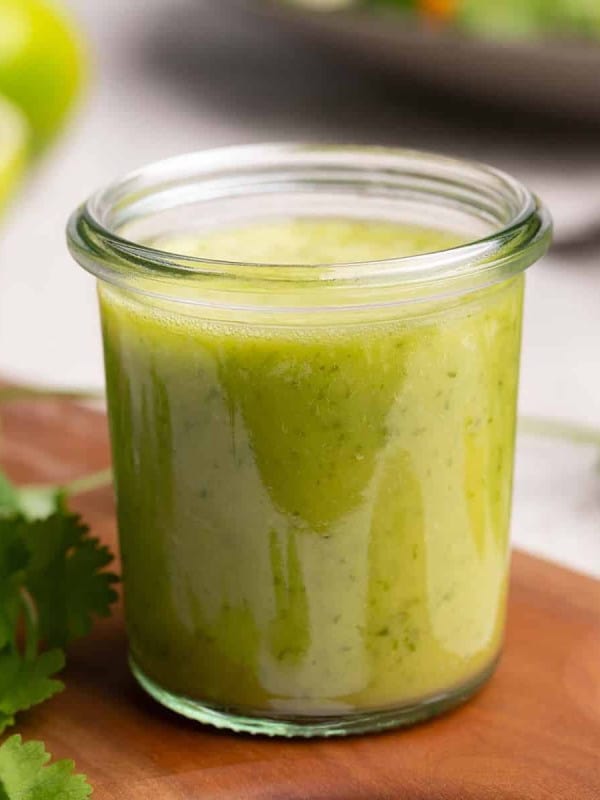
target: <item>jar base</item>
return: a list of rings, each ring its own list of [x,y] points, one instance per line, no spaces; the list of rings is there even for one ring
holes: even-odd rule
[[[245,709],[239,711],[234,707],[216,706],[173,693],[161,687],[146,675],[130,656],[129,663],[134,677],[144,691],[159,703],[176,713],[200,723],[235,732],[289,738],[298,737],[305,738],[343,736],[380,732],[391,729],[411,726],[449,711],[465,702],[481,689],[495,671],[498,658],[482,671],[462,684],[424,699],[390,709],[365,711],[360,713],[329,716],[306,716],[280,715],[270,711],[270,717],[265,717],[265,712],[258,712],[254,716]]]

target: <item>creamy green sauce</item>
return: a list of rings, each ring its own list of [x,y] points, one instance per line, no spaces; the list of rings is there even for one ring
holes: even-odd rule
[[[144,298],[103,285],[100,290],[131,654],[142,671],[169,691],[214,704],[302,714],[389,707],[424,698],[473,678],[493,661],[500,647],[504,615],[522,291],[521,278],[482,292],[447,315],[418,321],[407,317],[381,323],[289,327],[204,321],[199,312],[177,315]],[[164,249],[234,260],[313,264],[384,258],[446,248],[459,242],[454,234],[383,223],[336,220],[293,220],[160,242]]]

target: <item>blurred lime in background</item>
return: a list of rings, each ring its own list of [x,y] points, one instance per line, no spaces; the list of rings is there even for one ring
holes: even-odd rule
[[[11,102],[0,97],[0,212],[2,212],[9,198],[16,188],[24,172],[28,158],[28,147],[30,136],[30,126],[24,114]]]
[[[62,6],[52,0],[0,0],[0,92],[22,109],[31,127],[31,150],[37,154],[59,131],[80,89],[85,68],[84,50],[81,39]]]

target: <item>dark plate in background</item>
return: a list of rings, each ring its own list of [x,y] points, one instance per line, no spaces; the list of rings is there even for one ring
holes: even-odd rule
[[[282,0],[235,0],[238,4],[259,14],[266,15],[326,45],[382,68],[390,75],[474,100],[526,110],[572,116],[583,120],[600,122],[600,45],[590,41],[570,41],[502,42],[462,35],[458,31],[428,28],[416,25],[411,18],[400,13],[381,9],[344,9],[333,11],[320,11],[289,4]]]

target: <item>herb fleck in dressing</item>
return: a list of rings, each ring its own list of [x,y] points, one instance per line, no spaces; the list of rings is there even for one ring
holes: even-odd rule
[[[392,707],[424,698],[477,676],[493,662],[501,644],[507,576],[508,538],[522,294],[521,277],[475,295],[452,313],[427,319],[293,327],[228,324],[170,312],[158,304],[103,284],[100,288],[128,623],[133,658],[145,674],[169,691],[207,702],[258,711],[272,708],[296,714]],[[387,223],[334,220],[290,220],[160,243],[163,248],[200,256],[283,263],[321,263],[375,259],[442,249],[460,241],[454,234]]]

